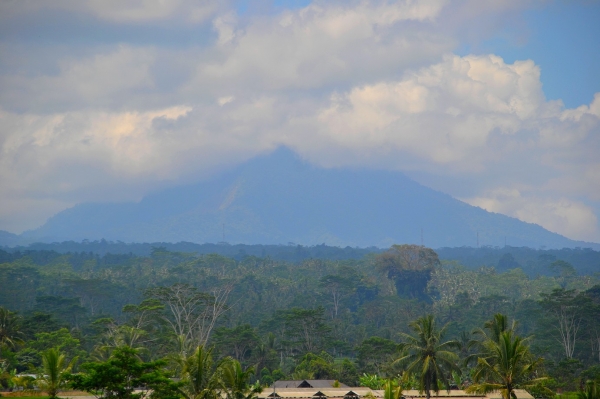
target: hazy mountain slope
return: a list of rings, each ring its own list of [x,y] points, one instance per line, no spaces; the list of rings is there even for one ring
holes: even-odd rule
[[[498,214],[490,213],[423,186],[396,172],[367,170],[327,169],[313,167],[301,161],[289,150],[281,149],[268,156],[257,158],[229,172],[198,184],[165,190],[148,196],[139,203],[111,204],[82,204],[57,214],[39,229],[27,232],[24,236],[41,240],[92,239],[101,238],[134,242],[180,241],[217,242],[222,240],[224,227],[225,241],[236,243],[286,243],[364,246],[376,245],[384,247],[394,243],[420,243],[423,228],[424,244],[432,247],[476,245],[478,231],[480,245],[504,245],[505,236],[510,246],[563,247],[586,246],[532,224]]]
[[[33,242],[25,237],[2,230],[0,230],[0,246],[14,247],[20,245],[27,245]]]

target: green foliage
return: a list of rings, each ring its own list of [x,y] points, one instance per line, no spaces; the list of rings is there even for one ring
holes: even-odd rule
[[[19,376],[15,375],[11,379],[13,386],[16,390],[27,391],[34,389],[35,384],[36,380],[34,377],[26,375]]]
[[[451,371],[461,372],[457,365],[459,358],[453,350],[459,348],[459,344],[456,340],[443,341],[444,334],[447,326],[438,329],[433,315],[428,315],[410,323],[415,335],[400,333],[404,340],[403,349],[407,354],[397,359],[398,363],[407,365],[406,370],[408,374],[417,375],[419,379],[419,389],[425,392],[427,399],[429,399],[432,391],[438,393],[440,389],[440,383],[444,385],[446,389],[450,389],[450,383],[447,377]]]
[[[542,359],[533,357],[527,345],[527,339],[523,339],[515,334],[513,330],[505,329],[498,333],[497,337],[493,336],[483,343],[484,353],[478,358],[476,367],[473,376],[474,384],[467,388],[467,392],[488,393],[494,391],[500,391],[504,399],[517,399],[513,389],[520,388],[526,389],[537,386],[546,378],[532,378],[541,367]]]
[[[582,380],[593,378],[583,373],[600,364],[600,288],[598,276],[584,274],[577,256],[585,256],[589,266],[596,255],[584,250],[526,252],[519,249],[462,249],[463,253],[491,254],[476,265],[449,261],[428,267],[421,257],[422,246],[395,246],[382,257],[374,253],[361,259],[324,258],[353,249],[323,250],[323,257],[314,256],[320,248],[280,247],[294,253],[296,263],[254,254],[249,247],[239,247],[231,256],[194,254],[184,245],[172,251],[167,243],[147,256],[124,255],[64,254],[40,251],[8,255],[0,268],[1,287],[0,302],[17,328],[13,345],[6,340],[0,349],[0,362],[6,374],[0,381],[7,388],[14,375],[41,368],[41,353],[57,346],[69,362],[74,357],[105,363],[118,346],[134,347],[140,362],[166,358],[172,361],[161,368],[185,382],[184,361],[195,353],[199,342],[212,349],[212,369],[218,376],[222,360],[231,357],[239,362],[242,370],[261,370],[250,378],[265,384],[278,380],[323,375],[353,386],[363,373],[391,379],[403,374],[400,384],[405,390],[421,386],[421,370],[402,374],[408,364],[393,361],[408,354],[400,352],[396,339],[414,331],[411,322],[432,313],[448,337],[460,340],[459,357],[473,360],[451,376],[446,366],[442,372],[448,381],[460,385],[470,383],[472,369],[485,351],[481,344],[489,337],[500,336],[484,326],[494,313],[506,314],[509,320],[518,320],[519,334],[535,336],[527,341],[533,355],[546,358],[546,369],[551,379],[544,383],[547,388],[577,391]],[[560,338],[560,313],[577,316],[578,329],[571,343],[570,361]],[[426,286],[410,293],[420,282],[409,278],[399,286],[397,274],[410,271],[431,273]],[[210,312],[219,289],[230,287],[217,318]],[[189,295],[175,294],[174,289],[185,286]],[[178,316],[190,315],[184,323],[175,326]],[[567,262],[576,270],[573,274],[561,261]],[[510,322],[499,331],[515,329]],[[485,334],[469,335],[475,327]],[[563,300],[552,291],[569,294]],[[523,269],[509,269],[516,261]],[[176,305],[180,299],[191,306]],[[309,352],[321,360],[305,357]],[[237,252],[247,250],[251,257]]]
[[[80,323],[85,316],[87,312],[86,308],[80,305],[80,298],[74,297],[69,298],[61,296],[46,295],[36,297],[36,303],[34,307],[35,312],[43,313],[53,315],[56,319],[73,327],[78,327]]]
[[[69,376],[71,380],[71,386],[75,389],[86,391],[105,399],[142,399],[148,397],[155,398],[174,399],[179,397],[178,390],[178,385],[169,379],[161,368],[165,365],[165,361],[144,362],[139,359],[136,351],[128,347],[119,347],[114,350],[111,356],[107,361],[86,363],[81,367],[85,370],[85,374],[78,374]],[[141,391],[135,391],[141,386]]]
[[[22,324],[22,331],[24,335],[24,339],[29,341],[35,339],[35,334],[42,332],[51,332],[59,330],[59,329],[68,327],[68,324],[61,321],[53,315],[51,314],[34,311],[34,312],[23,315]]]
[[[371,374],[363,373],[359,379],[359,385],[365,387],[372,389],[377,390],[383,389],[386,379],[380,377],[376,374]]]
[[[581,372],[580,377],[586,380],[596,380],[600,381],[600,364],[596,365],[594,365]]]
[[[80,355],[81,355],[80,344],[80,340],[76,338],[66,328],[62,328],[58,330],[50,332],[43,332],[35,334],[35,340],[29,342],[29,348],[39,352],[43,352],[52,348],[55,348],[60,351],[63,352],[68,359],[72,359]]]
[[[22,343],[23,334],[21,330],[21,322],[20,318],[16,313],[12,312],[5,308],[0,307],[0,351],[6,347],[13,348]]]
[[[299,379],[319,379],[334,380],[338,378],[338,374],[333,364],[333,360],[331,356],[325,353],[321,353],[321,355],[317,355],[312,353],[307,353],[302,358],[299,364],[295,369],[294,374]]]
[[[88,354],[80,347],[80,340],[76,338],[65,328],[50,332],[35,333],[35,339],[29,341],[27,346],[20,350],[17,354],[19,360],[21,364],[25,364],[30,368],[36,368],[41,366],[44,357],[44,353],[50,349],[55,349],[63,353],[68,361],[80,357],[85,358]]]
[[[264,328],[279,329],[283,331],[283,340],[286,345],[302,353],[317,352],[325,348],[330,338],[331,329],[325,321],[324,314],[324,308],[320,306],[312,309],[306,309],[294,307],[288,310],[282,310],[276,311],[273,318],[267,322],[271,325]]]
[[[65,387],[67,374],[72,370],[74,364],[77,360],[77,358],[72,359],[72,361],[67,364],[65,355],[57,348],[51,348],[42,352],[42,372],[37,379],[36,383],[42,390],[46,391],[51,398],[56,398],[59,390]]]
[[[221,365],[215,365],[211,349],[207,349],[200,345],[189,357],[180,358],[181,380],[182,383],[179,389],[186,399],[216,399],[218,396],[216,390],[221,386],[219,378],[221,371]]]
[[[228,359],[220,365],[221,370],[220,377],[222,386],[227,399],[256,399],[258,394],[262,392],[262,388],[259,384],[249,385],[250,378],[254,373],[254,369],[251,367],[244,371],[239,361],[232,359]]]
[[[260,373],[259,380],[263,386],[269,386],[273,384],[275,380],[274,380],[272,375],[268,368],[264,367],[265,368],[262,368]]]
[[[398,348],[398,344],[391,340],[378,337],[370,337],[362,342],[360,345],[355,348],[359,367],[367,373],[373,373],[379,375],[385,374],[391,367],[391,364],[397,356]],[[381,388],[373,388],[377,390]]]
[[[543,399],[556,398],[567,399],[562,395],[555,395],[557,385],[555,380],[549,377],[547,379],[543,380],[538,383],[531,386],[526,389],[534,398],[539,399]]]
[[[400,399],[402,396],[402,389],[395,380],[387,379],[384,385],[384,399]]]
[[[32,259],[22,258],[11,264],[0,264],[0,287],[3,287],[0,291],[0,304],[14,311],[22,311],[30,308],[35,300],[41,277],[39,272],[33,265]]]
[[[549,375],[553,377],[554,384],[553,388],[563,391],[575,391],[579,388],[581,379],[585,379],[585,375],[582,376],[582,372],[584,368],[584,364],[578,359],[563,358],[558,363],[550,362],[547,367]]]
[[[230,356],[240,361],[245,359],[251,354],[251,350],[257,346],[259,342],[259,338],[254,328],[250,324],[246,324],[231,329],[224,327],[216,329],[213,340],[220,353],[223,355]]]
[[[397,293],[400,297],[407,298],[413,298],[427,301],[429,298],[427,294],[427,285],[435,268],[439,266],[440,262],[438,256],[432,249],[421,246],[413,245],[393,245],[389,250],[377,256],[376,260],[377,264],[377,268],[395,282]]]
[[[585,386],[582,391],[578,392],[578,399],[600,399],[600,383],[593,380],[589,380],[585,382]]]
[[[337,364],[338,374],[337,380],[349,386],[357,386],[358,382],[359,375],[358,370],[354,362],[347,358],[341,360],[341,364]]]

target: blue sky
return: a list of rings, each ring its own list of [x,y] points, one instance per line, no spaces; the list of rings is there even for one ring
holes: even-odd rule
[[[17,232],[37,227],[58,211],[85,201],[135,201],[161,188],[194,182],[284,145],[310,162],[327,167],[373,168],[402,171],[416,180],[476,206],[538,224],[571,238],[600,242],[600,99],[599,2],[574,1],[384,0],[277,1],[155,0],[59,0],[51,2],[0,2],[0,229]]]
[[[600,91],[600,45],[596,43],[600,40],[600,7],[598,2],[579,2],[553,1],[545,5],[523,12],[521,33],[515,33],[511,26],[506,27],[494,37],[483,42],[474,49],[467,45],[459,51],[464,54],[472,52],[494,53],[503,57],[505,61],[511,63],[517,60],[532,59],[541,69],[541,77],[546,98],[554,100],[562,100],[567,107],[573,108],[592,101],[595,93]]]

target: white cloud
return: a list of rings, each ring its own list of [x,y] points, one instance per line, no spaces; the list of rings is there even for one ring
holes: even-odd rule
[[[303,9],[285,12],[272,18],[261,17],[242,25],[231,13],[214,19],[214,25],[218,37],[211,59],[199,65],[192,86],[196,91],[201,87],[217,85],[221,88],[249,90],[281,90],[297,88],[310,89],[347,83],[354,80],[369,79],[373,76],[392,75],[407,65],[419,65],[438,58],[443,52],[451,50],[455,42],[443,34],[428,29],[440,13],[446,1],[431,1],[369,2],[310,5]],[[398,25],[404,22],[415,22],[410,31],[400,29]]]
[[[15,108],[45,112],[58,109],[67,110],[95,107],[121,107],[126,104],[133,103],[146,92],[151,92],[154,86],[154,78],[151,72],[151,67],[156,61],[156,51],[150,48],[135,48],[125,45],[117,46],[84,58],[69,57],[58,61],[58,73],[33,76],[23,73],[11,73],[0,76],[0,102],[7,108]]]
[[[567,198],[552,199],[523,195],[518,189],[497,189],[480,197],[463,199],[469,204],[480,207],[489,211],[505,214],[527,222],[539,224],[549,230],[577,240],[600,241],[600,230],[598,226],[598,219],[592,208],[579,201],[574,201]]]
[[[24,196],[60,198],[69,193],[90,190],[98,183],[104,183],[110,179],[121,181],[152,175],[153,179],[169,178],[168,173],[164,176],[169,159],[162,157],[168,148],[168,130],[164,128],[159,131],[154,127],[161,122],[175,122],[190,111],[190,107],[178,106],[149,112],[127,112],[113,113],[93,111],[46,115],[19,114],[0,112],[0,180],[2,184],[1,197],[14,197],[17,193]],[[95,190],[102,192],[101,186]],[[185,143],[178,143],[182,148]]]
[[[222,106],[233,101],[236,98],[233,96],[226,96],[218,99],[217,101],[220,106]]]
[[[443,62],[406,74],[406,78],[396,81],[387,81],[356,87],[345,93],[332,95],[329,106],[321,110],[318,116],[319,135],[327,137],[333,146],[361,152],[365,147],[387,151],[391,148],[410,153],[434,167],[452,168],[458,171],[475,171],[484,169],[491,160],[499,157],[497,145],[490,142],[495,139],[501,140],[509,152],[527,150],[531,143],[521,141],[519,133],[522,129],[539,128],[536,124],[544,118],[554,118],[553,126],[560,123],[561,115],[559,105],[545,102],[539,79],[539,69],[532,61],[521,61],[508,66],[499,56],[446,56]],[[399,160],[397,166],[409,168],[423,165],[415,165]]]
[[[131,29],[141,26],[180,28],[206,22],[201,42],[178,46],[155,42],[127,43],[127,37],[114,43],[93,44],[77,51],[55,43],[37,47],[7,39],[0,43],[0,51],[16,55],[0,61],[0,175],[0,229],[22,230],[42,221],[62,206],[89,200],[136,200],[151,189],[196,179],[219,167],[239,162],[282,145],[290,146],[312,161],[327,166],[359,165],[409,171],[422,171],[438,178],[465,181],[474,193],[455,183],[449,193],[478,205],[531,221],[574,238],[598,239],[597,218],[590,203],[600,202],[600,92],[592,103],[572,110],[544,98],[539,67],[529,59],[509,64],[496,55],[458,56],[451,53],[472,30],[486,37],[496,30],[502,17],[524,6],[522,1],[397,1],[316,2],[304,8],[275,14],[238,15],[226,2],[151,1],[91,2],[58,1],[50,5],[22,2],[0,5],[1,21],[53,8],[105,22],[106,32],[122,25]],[[34,204],[37,210],[18,228],[27,207],[22,204]]]

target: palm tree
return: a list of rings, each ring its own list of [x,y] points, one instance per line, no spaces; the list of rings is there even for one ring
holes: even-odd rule
[[[534,358],[530,352],[527,344],[528,338],[523,339],[515,334],[513,330],[506,330],[499,333],[497,341],[489,339],[483,343],[485,350],[483,357],[478,358],[473,377],[475,383],[466,389],[468,393],[488,393],[494,391],[500,391],[504,399],[517,399],[513,389],[520,388],[526,389],[536,386],[547,378],[532,378],[540,367],[542,362],[542,358]]]
[[[385,382],[384,387],[384,399],[398,399],[402,398],[402,387],[395,381],[391,379],[389,379]]]
[[[428,315],[410,323],[410,327],[415,331],[416,337],[404,333],[400,334],[406,342],[402,345],[406,355],[398,359],[394,363],[408,364],[406,370],[408,374],[417,375],[419,379],[420,390],[426,392],[426,399],[430,398],[432,390],[438,394],[440,388],[439,381],[449,390],[450,384],[448,375],[452,370],[460,373],[460,369],[457,365],[459,358],[452,350],[461,346],[458,342],[453,340],[442,342],[447,324],[438,330],[433,315]]]
[[[504,314],[496,313],[492,319],[484,323],[484,328],[489,331],[489,335],[485,333],[485,331],[481,329],[476,329],[474,332],[475,335],[479,335],[485,340],[490,339],[494,341],[498,342],[502,333],[506,331],[515,331],[517,326],[516,320],[509,325],[508,317]]]
[[[221,383],[226,394],[226,399],[256,399],[258,393],[262,392],[262,388],[259,384],[251,385],[247,384],[255,369],[251,367],[243,371],[240,362],[234,359],[226,359],[222,365],[220,375]]]
[[[578,391],[577,397],[578,395],[578,399],[600,399],[600,387],[599,387],[597,382],[595,381],[590,381],[592,380],[586,382],[586,385],[583,391],[579,392]]]
[[[220,367],[215,367],[212,355],[212,349],[206,349],[201,344],[188,358],[182,358],[180,363],[182,377],[183,387],[179,389],[186,399],[217,399],[219,396],[218,391],[220,387],[219,372]]]
[[[0,350],[6,347],[14,347],[24,342],[21,338],[23,334],[20,330],[20,319],[16,314],[0,306]]]
[[[498,342],[502,333],[508,331],[515,332],[517,325],[516,321],[514,321],[509,325],[508,316],[498,313],[497,312],[492,319],[485,322],[484,325],[484,329],[479,328],[475,329],[471,334],[477,337],[467,343],[467,349],[470,349],[474,347],[478,350],[478,353],[468,355],[465,360],[465,365],[476,363],[479,357],[486,357],[486,352],[488,348],[487,342]]]
[[[106,329],[101,338],[100,343],[96,345],[92,353],[92,358],[98,361],[107,361],[115,348],[126,346],[135,350],[139,359],[141,360],[139,354],[146,351],[146,348],[143,344],[151,341],[145,337],[149,334],[145,331],[128,325],[118,325],[108,318],[104,322]]]
[[[42,369],[43,373],[36,382],[40,388],[46,391],[51,398],[56,398],[59,391],[65,384],[66,382],[64,377],[66,373],[69,373],[77,359],[76,357],[68,364],[66,364],[65,355],[58,350],[58,348],[52,348],[42,352]]]

